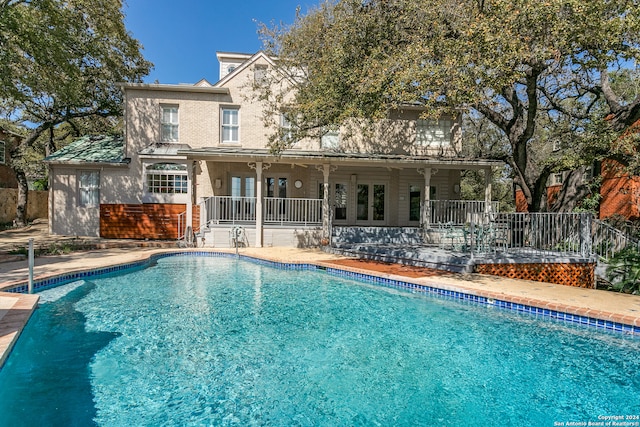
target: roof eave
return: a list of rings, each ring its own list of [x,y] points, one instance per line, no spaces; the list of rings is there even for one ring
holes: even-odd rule
[[[224,161],[230,161],[241,162],[246,160],[279,163],[284,163],[288,161],[295,161],[296,163],[319,164],[327,163],[359,166],[368,165],[385,166],[394,165],[443,167],[444,166],[463,166],[468,169],[475,168],[481,169],[487,167],[502,166],[502,161],[483,159],[439,158],[399,158],[353,157],[334,155],[324,152],[318,152],[314,155],[291,152],[283,152],[278,155],[266,153],[223,152],[219,153],[198,149],[194,150],[178,150],[177,154],[192,159],[200,159],[209,158]]]
[[[113,167],[127,167],[131,162],[131,158],[127,158],[123,160],[118,162],[105,161],[103,162],[79,161],[69,160],[65,161],[57,160],[44,160],[43,162],[50,165],[63,166],[75,166],[98,167],[106,167],[104,166]]]
[[[123,90],[140,90],[157,91],[180,92],[200,93],[223,94],[229,94],[229,89],[225,87],[205,86],[184,85],[166,84],[129,83],[121,83],[120,86]]]

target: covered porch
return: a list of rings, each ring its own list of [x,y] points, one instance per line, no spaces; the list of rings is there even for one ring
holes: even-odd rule
[[[294,242],[314,246],[331,243],[333,227],[404,227],[428,230],[445,223],[459,225],[470,222],[475,216],[497,211],[497,204],[491,202],[491,168],[500,164],[495,161],[422,157],[388,154],[371,155],[288,150],[276,156],[260,149],[203,148],[180,150],[177,154],[195,162],[191,177],[192,189],[183,228],[191,227],[197,235],[204,235],[214,230],[230,232],[240,226],[247,237],[245,243],[250,246],[260,247],[277,244],[266,237],[270,234],[294,231],[299,234]],[[460,201],[460,171],[465,169],[482,169],[485,175],[485,199],[476,201]],[[198,224],[189,223],[193,209],[198,209],[200,220]],[[214,239],[205,238],[205,245],[216,245]]]

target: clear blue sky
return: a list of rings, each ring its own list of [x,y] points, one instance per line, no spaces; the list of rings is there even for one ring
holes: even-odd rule
[[[154,63],[155,67],[143,81],[151,83],[157,80],[164,84],[195,83],[204,77],[214,84],[218,79],[218,63],[215,55],[215,51],[254,53],[263,47],[257,35],[257,21],[266,23],[275,22],[292,23],[295,17],[296,7],[300,5],[302,13],[306,13],[308,8],[318,4],[321,0],[239,0],[226,2],[221,0],[129,0],[124,4],[125,21],[126,27],[144,47],[143,53],[146,59]]]

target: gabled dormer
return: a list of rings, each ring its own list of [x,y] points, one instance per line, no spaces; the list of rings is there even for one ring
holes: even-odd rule
[[[221,80],[229,74],[239,67],[253,56],[252,54],[239,53],[225,52],[215,52],[220,65],[219,74],[219,80]]]

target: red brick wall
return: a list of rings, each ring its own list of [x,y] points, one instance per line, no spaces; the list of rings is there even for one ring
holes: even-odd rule
[[[516,212],[528,212],[528,206],[525,197],[521,189],[516,189],[515,194],[515,200]],[[557,196],[560,191],[562,187],[561,185],[556,185],[547,187],[547,203],[549,207],[557,200]]]
[[[166,240],[177,239],[178,235],[177,223],[179,214],[186,211],[186,204],[100,204],[100,236],[104,238],[143,239],[151,239]],[[194,205],[193,218],[193,224],[199,224],[199,207]]]
[[[516,189],[515,194],[515,202],[516,212],[528,212],[528,205],[525,197],[521,189]]]
[[[636,177],[631,177],[625,170],[624,166],[615,160],[605,160],[602,164],[602,175],[603,179],[600,191],[601,196],[599,217],[602,219],[617,214],[621,215],[628,219],[636,219],[640,218],[640,214],[638,208],[638,204],[640,192],[640,178]]]
[[[475,266],[476,273],[512,278],[559,284],[568,286],[588,288],[595,288],[595,263],[525,263],[521,264],[479,264]]]

